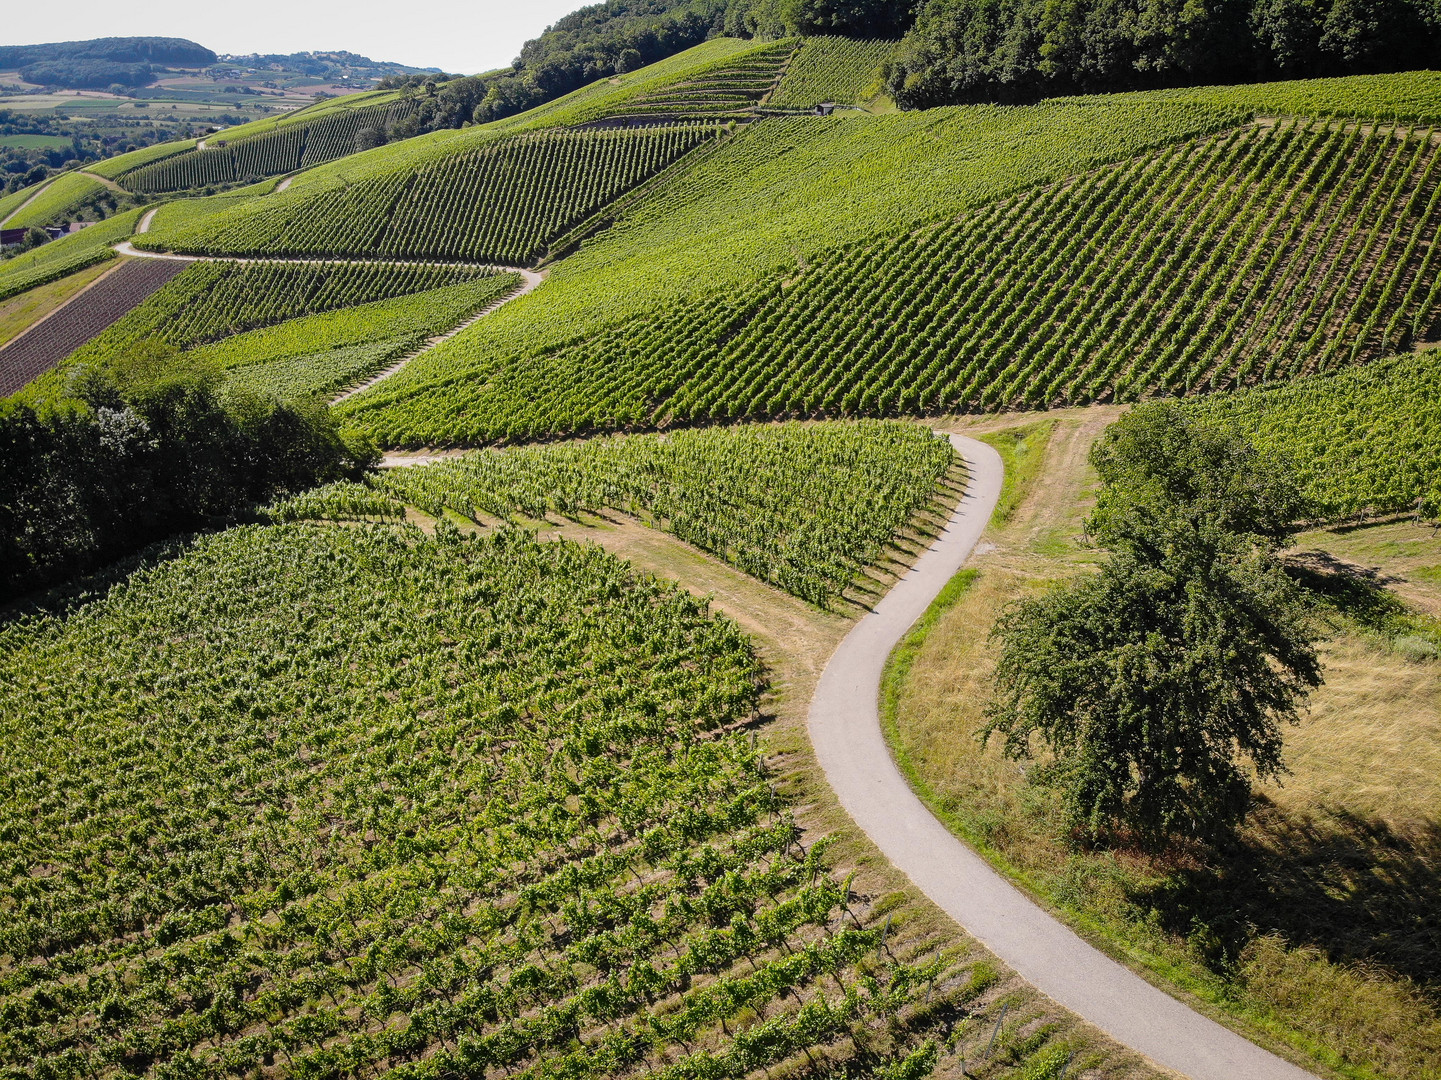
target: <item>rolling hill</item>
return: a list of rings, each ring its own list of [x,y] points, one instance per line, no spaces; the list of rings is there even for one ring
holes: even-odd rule
[[[1434,927],[1435,784],[1424,777],[1441,685],[1438,502],[1437,334],[1441,332],[1441,73],[1419,71],[899,109],[885,93],[943,6],[869,40],[838,36],[841,6],[686,2],[577,12],[488,87],[531,76],[537,96],[448,127],[435,118],[472,89],[404,85],[333,100],[207,139],[147,148],[54,182],[54,205],[96,185],[152,202],[0,264],[0,300],[110,260],[155,286],[127,301],[101,277],[47,316],[96,333],[22,369],[36,379],[0,407],[0,532],[13,606],[0,615],[0,744],[8,795],[0,812],[0,1076],[470,1077],[1147,1078],[1161,1076],[1121,1032],[1038,994],[885,860],[845,813],[806,732],[812,691],[854,627],[888,617],[890,588],[973,520],[980,467],[937,433],[979,435],[1000,453],[1007,479],[984,546],[895,653],[882,682],[882,718],[899,766],[942,823],[1089,941],[1263,1047],[1268,1075],[1429,1080],[1441,1043]],[[978,744],[1006,604],[1094,572],[1100,558],[1084,523],[1097,486],[1086,455],[1131,405],[1171,397],[1207,431],[1233,433],[1296,481],[1304,540],[1278,557],[1306,595],[1330,668],[1311,721],[1286,734],[1297,760],[1295,788],[1257,787],[1245,825],[1226,843],[1086,844],[1067,832],[1043,787]],[[265,494],[221,505],[199,497],[231,475]],[[197,442],[195,476],[175,433],[215,429],[232,442]],[[118,551],[105,536],[137,521],[136,542]]]

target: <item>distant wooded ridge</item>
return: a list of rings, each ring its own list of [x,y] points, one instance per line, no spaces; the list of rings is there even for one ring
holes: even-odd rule
[[[158,37],[127,37],[0,47],[0,70],[17,70],[26,81],[40,85],[82,89],[105,89],[113,86],[132,87],[147,85],[156,79],[156,66],[174,65],[190,67],[205,66],[217,62],[217,55],[212,51],[188,39]]]

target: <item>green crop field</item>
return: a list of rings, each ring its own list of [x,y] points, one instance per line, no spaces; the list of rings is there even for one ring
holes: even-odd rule
[[[501,1069],[513,1076],[612,1077],[642,1065],[668,1078],[737,1077],[809,1054],[874,1075],[921,1076],[935,1060],[934,1045],[919,1042],[927,1017],[977,997],[995,978],[985,964],[957,962],[924,937],[905,942],[862,914],[817,842],[806,848],[758,753],[735,727],[754,718],[765,677],[744,635],[683,590],[645,578],[595,547],[537,542],[515,531],[480,540],[293,525],[234,530],[134,576],[104,599],[66,617],[35,618],[0,629],[0,712],[9,796],[4,802],[5,953],[25,962],[0,983],[4,1075],[82,1076],[117,1061],[127,1069],[239,1077],[283,1063],[287,1075],[339,1076],[362,1070],[422,1078]],[[1060,1060],[1044,1027],[1003,1042],[1006,1060],[1054,1069]]]
[[[13,213],[5,225],[10,228],[47,225],[72,215],[83,201],[104,190],[104,185],[97,179],[78,172],[72,172],[60,176],[51,182],[27,205]]]
[[[880,66],[896,47],[896,43],[887,41],[859,41],[847,38],[819,36],[806,38],[773,96],[767,104],[776,108],[807,108],[826,103],[857,104],[870,86],[878,82]]]
[[[382,130],[408,113],[412,107],[407,101],[364,108],[331,111],[308,123],[290,123],[263,134],[237,139],[224,134],[210,137],[204,149],[194,149],[130,168],[115,175],[122,186],[131,191],[151,193],[179,191],[213,185],[234,183],[282,175],[356,153],[358,134],[368,126]]]
[[[191,228],[168,228],[145,235],[146,248],[199,253],[257,253],[302,256],[369,254],[401,258],[450,258],[525,264],[538,258],[551,240],[717,134],[714,127],[696,124],[633,132],[545,133],[519,136],[439,160],[414,172],[397,172],[319,193],[310,188],[280,193],[271,199],[247,202]]]
[[[210,262],[194,264],[72,356],[73,363],[105,362],[122,357],[140,343],[157,341],[177,349],[189,349],[288,320],[425,291],[489,276],[489,271],[475,267],[360,263],[265,263]]]
[[[1258,446],[1284,455],[1299,477],[1319,517],[1344,520],[1362,514],[1414,511],[1432,518],[1441,516],[1441,352],[1428,351],[1392,358],[1358,369],[1203,399],[1190,407],[1209,421],[1243,432]]]
[[[98,162],[88,167],[89,171],[113,180],[117,179],[125,173],[153,163],[194,149],[196,140],[180,140],[171,142],[160,143]]]
[[[949,445],[920,428],[895,422],[711,429],[474,454],[456,462],[388,472],[370,484],[376,493],[393,501],[392,514],[409,504],[439,518],[447,509],[475,520],[522,515],[532,518],[612,508],[646,515],[658,526],[795,595],[822,605],[843,594],[866,566],[877,561],[887,540],[927,503],[953,460]],[[339,519],[355,492],[342,488],[301,497],[298,505],[308,514]]]
[[[973,432],[1007,450],[1006,496],[972,567],[936,601],[880,688],[899,765],[958,833],[1114,954],[1197,996],[1241,1030],[1337,1080],[1423,1079],[1441,1034],[1435,999],[1433,744],[1441,542],[1423,524],[1441,508],[1441,73],[1428,71],[920,108],[881,66],[944,42],[806,35],[795,5],[667,5],[597,46],[596,26],[639,16],[609,4],[554,30],[574,52],[460,83],[355,94],[192,141],[147,147],[98,166],[131,203],[163,196],[137,247],[196,260],[138,263],[176,276],[104,318],[84,292],[62,318],[95,334],[0,407],[1,449],[24,467],[0,470],[0,541],[61,584],[0,614],[0,1079],[445,1080],[922,1080],[1155,1080],[1153,1069],[1028,990],[901,877],[847,819],[807,738],[812,691],[834,651],[968,500],[947,432]],[[1183,397],[1185,410],[1283,457],[1309,501],[1293,574],[1356,577],[1298,618],[1329,634],[1315,713],[1286,735],[1297,782],[1257,800],[1228,847],[1195,834],[1154,857],[1125,832],[1092,847],[1057,823],[1033,779],[979,744],[1007,603],[1093,570],[1089,452],[1128,404]],[[0,300],[110,258],[142,214],[136,209],[0,264]],[[60,219],[101,187],[94,175],[56,178],[16,224]],[[182,486],[203,467],[255,479],[199,517]],[[190,404],[220,435],[195,460],[155,450],[190,421]],[[490,123],[467,122],[572,86],[543,106]],[[1295,840],[1311,824],[1332,837],[1315,860]],[[58,536],[69,564],[16,537]],[[961,19],[963,6],[936,2],[926,19]],[[1177,81],[1163,63],[1137,80]]]
[[[1366,361],[1431,333],[1441,287],[1433,256],[1440,217],[1437,149],[1428,134],[1317,122],[1245,127],[1004,201],[953,222],[842,250],[804,270],[717,298],[678,305],[568,345],[490,362],[487,379],[456,380],[452,368],[431,389],[414,374],[372,405],[354,405],[356,419],[392,444],[467,443],[614,427],[788,415],[885,415],[1126,400],[1157,392],[1184,393]]]
[[[323,396],[356,384],[396,359],[417,350],[428,338],[445,332],[515,290],[521,282],[516,274],[499,274],[400,297],[289,320],[277,325],[234,335],[194,350],[189,357],[195,364],[218,367],[231,383],[283,397]]]

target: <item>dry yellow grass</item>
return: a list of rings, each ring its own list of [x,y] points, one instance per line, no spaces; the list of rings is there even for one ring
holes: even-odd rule
[[[1435,1080],[1441,1073],[1441,870],[1441,663],[1411,661],[1374,636],[1342,632],[1323,646],[1327,681],[1301,725],[1286,732],[1290,776],[1283,787],[1268,786],[1235,851],[1187,852],[1157,861],[1133,851],[1081,852],[1066,845],[1048,795],[1026,783],[1023,768],[977,742],[996,654],[986,635],[1003,607],[1017,597],[1085,571],[1100,554],[1083,546],[1081,524],[1096,488],[1085,455],[1117,409],[1059,412],[1039,470],[1004,525],[993,525],[971,566],[976,578],[912,651],[899,653],[887,690],[893,747],[920,790],[953,827],[1115,954],[1150,969],[1230,1015],[1263,1041],[1283,1040],[1311,1066],[1337,1075]],[[1441,538],[1411,524],[1383,524],[1364,529],[1318,531],[1301,537],[1300,550],[1318,550],[1370,572],[1422,609],[1441,589],[1423,570],[1441,564]],[[958,422],[969,434],[996,434],[1008,423],[1035,431],[1031,416]]]

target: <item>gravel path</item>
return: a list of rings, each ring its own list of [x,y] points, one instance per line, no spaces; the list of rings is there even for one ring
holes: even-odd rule
[[[936,904],[1029,983],[1122,1044],[1193,1080],[1316,1080],[1309,1073],[1260,1048],[1156,988],[1087,943],[1004,878],[938,821],[914,794],[894,764],[880,726],[878,699],[882,672],[892,650],[967,559],[982,533],[1000,494],[1004,467],[994,448],[954,434],[950,442],[967,461],[971,476],[967,492],[941,536],[875,609],[855,626],[829,661],[812,700],[808,728],[817,756],[840,803],[883,853]]]

